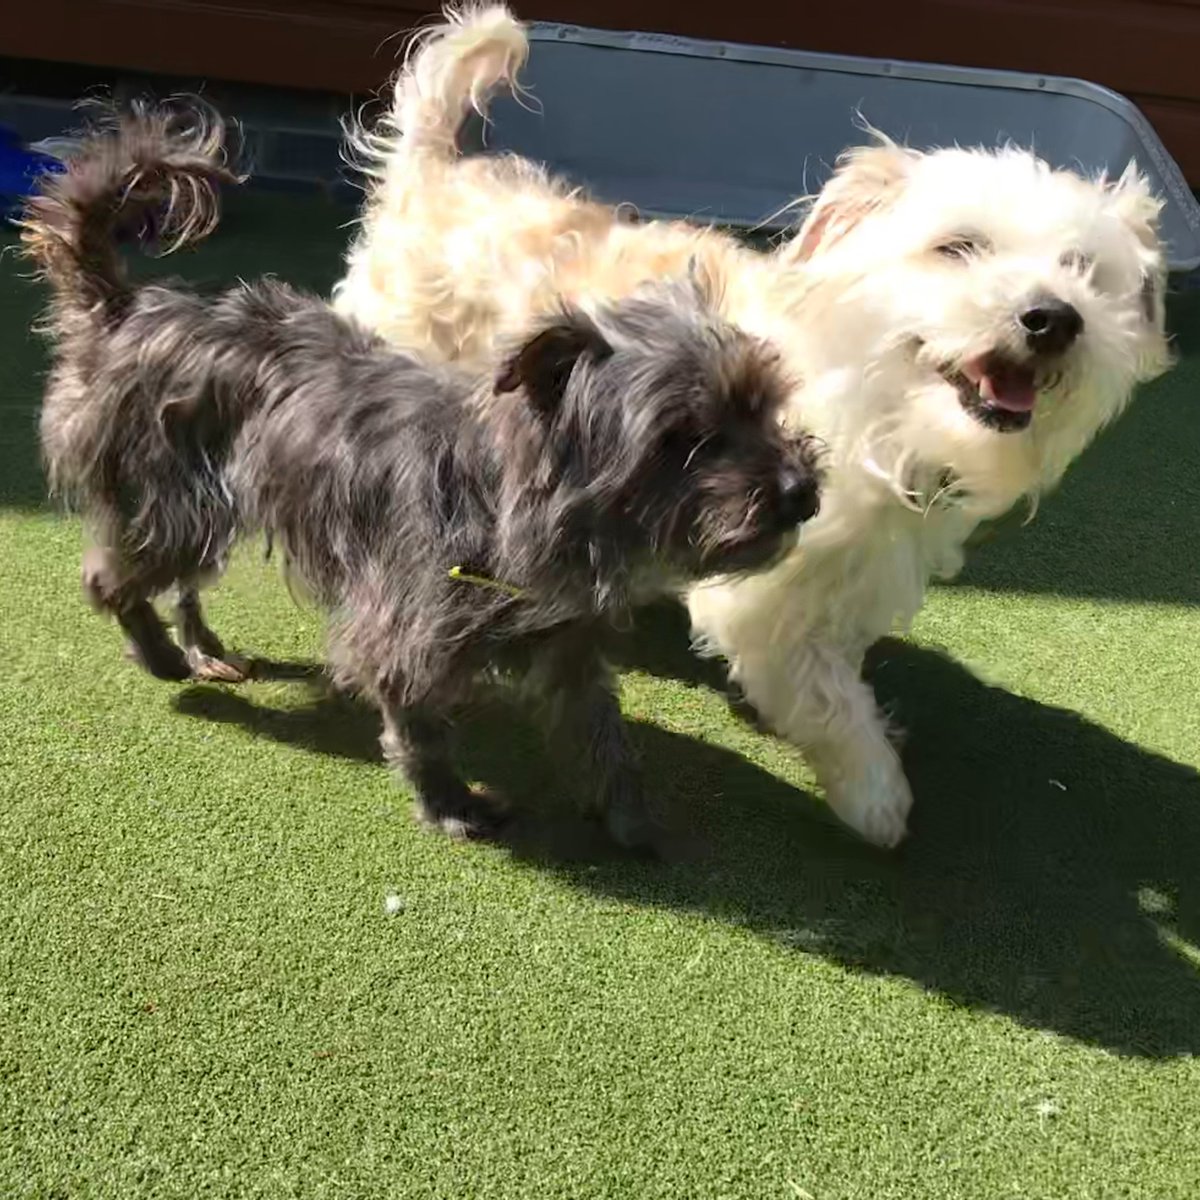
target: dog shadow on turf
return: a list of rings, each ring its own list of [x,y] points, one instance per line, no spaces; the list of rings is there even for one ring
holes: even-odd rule
[[[584,890],[632,902],[701,912],[747,928],[779,944],[866,972],[903,976],[971,1008],[1005,1013],[1023,1023],[1132,1055],[1164,1059],[1200,1050],[1200,774],[1128,743],[1079,716],[992,688],[940,653],[885,641],[872,656],[872,678],[883,702],[895,702],[910,732],[904,755],[916,797],[909,841],[895,855],[877,852],[852,840],[810,797],[731,751],[643,722],[630,722],[651,789],[671,828],[694,833],[668,863],[631,860],[601,846],[576,817],[536,734],[509,707],[486,705],[461,727],[462,758],[471,775],[505,791],[523,811],[510,851]],[[233,692],[193,687],[177,698],[180,712],[243,726],[262,736],[328,754],[379,762],[377,717],[362,705],[328,694],[299,709],[266,709]],[[681,619],[661,611],[649,614],[631,637],[625,657],[640,669],[708,685],[720,670],[688,655]]]

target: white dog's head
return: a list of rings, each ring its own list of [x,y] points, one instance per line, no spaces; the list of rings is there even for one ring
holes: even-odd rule
[[[1000,511],[1051,486],[1098,431],[1122,410],[1136,384],[1160,374],[1170,362],[1163,330],[1164,260],[1156,229],[1160,204],[1132,167],[1115,181],[1088,181],[1015,148],[992,152],[952,149],[921,153],[885,142],[848,152],[783,256],[803,266],[808,351],[824,371],[861,368],[860,409],[847,422],[897,491],[905,491],[914,479],[949,479],[985,513]]]

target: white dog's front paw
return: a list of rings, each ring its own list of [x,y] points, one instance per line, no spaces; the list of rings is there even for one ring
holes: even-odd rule
[[[829,805],[841,821],[870,843],[885,849],[893,849],[902,841],[907,832],[907,818],[913,802],[912,793],[898,758],[892,753],[885,758],[881,756],[873,762],[856,764],[855,768],[828,784],[826,790]]]

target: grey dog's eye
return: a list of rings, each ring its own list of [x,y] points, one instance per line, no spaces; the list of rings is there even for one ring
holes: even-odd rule
[[[935,253],[942,257],[957,260],[964,260],[977,256],[985,251],[988,247],[986,242],[983,238],[963,236],[948,240],[935,246]]]

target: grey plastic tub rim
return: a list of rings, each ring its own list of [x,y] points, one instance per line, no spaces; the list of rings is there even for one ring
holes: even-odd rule
[[[1099,84],[1077,78],[853,56],[687,38],[657,33],[610,31],[559,23],[537,22],[528,26],[531,41],[568,41],[587,45],[699,58],[719,59],[841,73],[943,83],[956,83],[1069,96],[1101,106],[1128,124],[1134,131],[1175,207],[1200,240],[1200,209],[1175,160],[1168,153],[1150,122],[1129,99]],[[1200,253],[1193,257],[1172,262],[1173,269],[1185,272],[1200,268]]]

